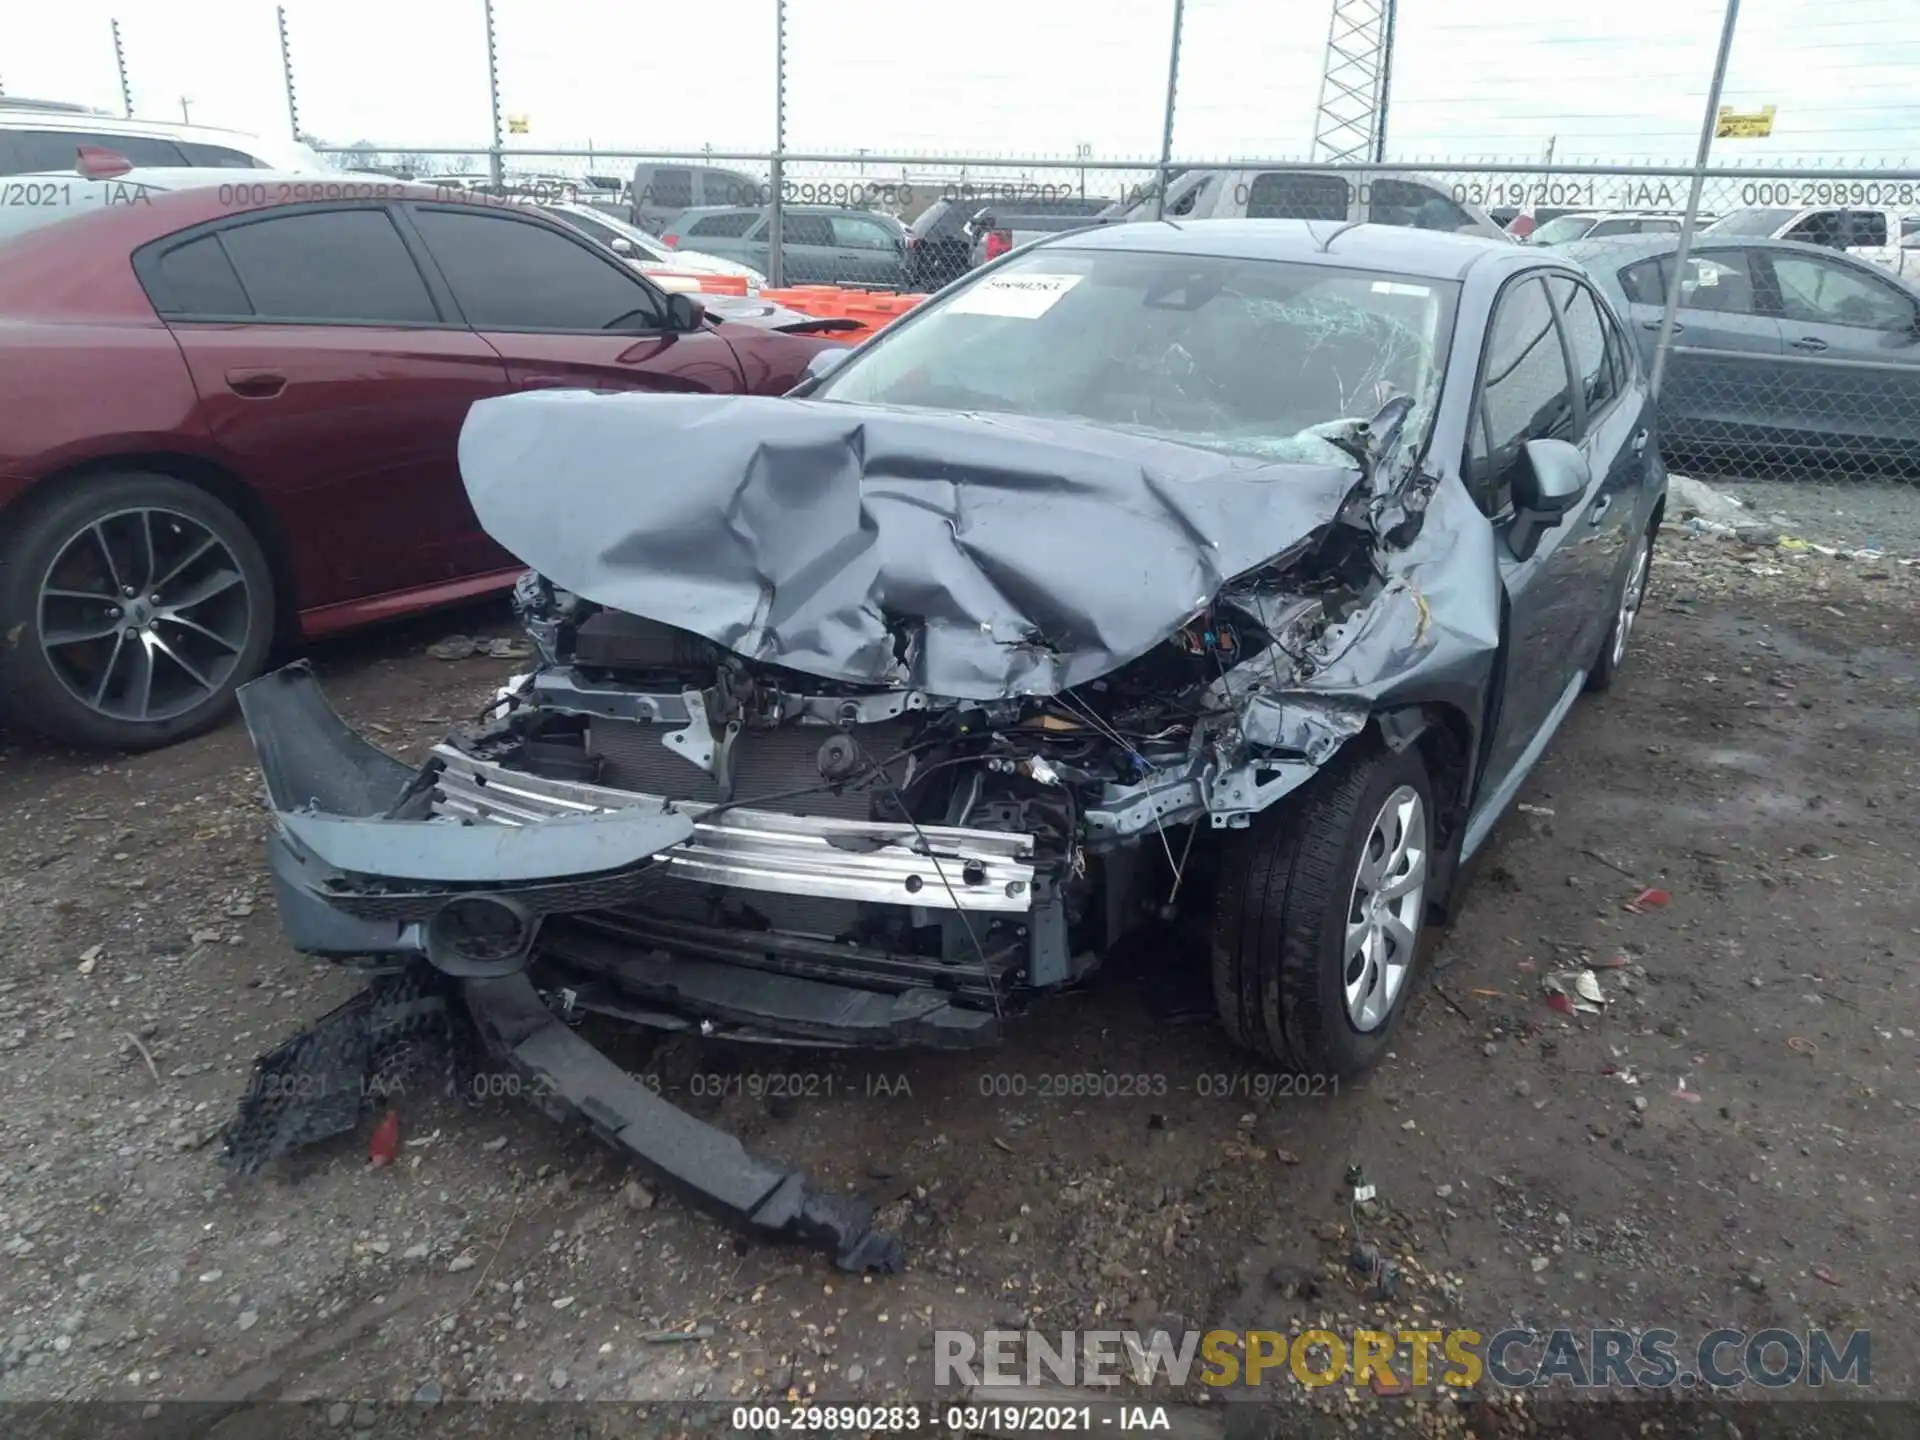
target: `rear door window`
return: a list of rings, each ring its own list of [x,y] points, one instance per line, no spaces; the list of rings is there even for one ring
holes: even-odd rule
[[[479,330],[626,331],[657,329],[664,323],[663,302],[630,267],[541,223],[490,211],[414,206],[411,215],[469,323]]]
[[[880,223],[866,217],[837,215],[830,218],[834,243],[841,248],[884,251],[896,249],[895,235]]]
[[[1736,250],[1722,250],[1689,255],[1679,301],[1682,308],[1725,314],[1758,314],[1747,254]],[[1639,304],[1664,306],[1672,274],[1672,256],[1641,262],[1621,272],[1622,285],[1630,301]]]
[[[180,140],[177,145],[189,165],[197,167],[250,169],[255,168],[274,168],[265,161],[230,147]]]
[[[1475,221],[1461,206],[1437,190],[1406,180],[1382,178],[1365,187],[1368,193],[1368,217],[1373,223],[1457,233],[1476,229]]]
[[[1847,213],[1839,210],[1823,210],[1813,212],[1799,221],[1782,237],[1829,248],[1845,248],[1850,230]]]
[[[1849,213],[1850,229],[1849,245],[1860,247],[1883,247],[1889,244],[1887,221],[1884,213],[1877,211],[1855,211]]]
[[[67,130],[18,129],[0,132],[0,173],[19,174],[52,171],[77,171],[79,146],[97,147],[123,156],[135,167],[182,167],[189,162],[175,142],[164,138]]]
[[[224,249],[217,232],[154,252],[151,258],[136,263],[136,270],[158,312],[171,318],[249,316],[254,310]]]
[[[783,215],[782,232],[782,245],[814,246],[831,248],[835,243],[833,230],[826,215],[814,214],[790,214]]]
[[[754,211],[703,217],[685,230],[683,234],[696,237],[736,238],[745,236],[760,218]]]
[[[1289,172],[1264,172],[1255,175],[1247,187],[1245,212],[1248,218],[1274,218],[1343,221],[1349,217],[1351,194],[1348,182],[1339,175]]]
[[[682,168],[659,167],[653,170],[647,190],[651,192],[638,197],[638,202],[665,209],[684,209],[694,205],[693,171]]]
[[[380,207],[301,212],[238,223],[218,232],[221,245],[259,318],[291,323],[316,322],[391,324],[438,324],[440,317],[422,276],[386,211]]]

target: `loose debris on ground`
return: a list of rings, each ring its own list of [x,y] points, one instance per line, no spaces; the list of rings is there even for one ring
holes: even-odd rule
[[[415,1397],[712,1401],[923,1396],[933,1327],[1297,1328],[1319,1325],[1872,1327],[1876,1389],[1913,1395],[1920,1147],[1920,984],[1914,965],[1920,570],[1890,560],[1687,535],[1677,522],[1656,556],[1654,591],[1618,689],[1578,709],[1484,857],[1391,1056],[1365,1081],[1316,1089],[1263,1074],[1230,1049],[1203,1016],[1170,1023],[1166,976],[1205,958],[1174,935],[1016,1025],[1005,1049],[987,1056],[725,1053],[678,1041],[630,1057],[661,1093],[839,1188],[873,1192],[909,1250],[906,1274],[857,1279],[810,1252],[745,1243],[626,1172],[610,1151],[553,1125],[498,1071],[399,1082],[333,1139],[242,1176],[220,1162],[257,1056],[360,991],[358,978],[288,953],[259,858],[269,819],[238,727],[165,753],[123,760],[0,743],[0,1399],[281,1397],[344,1431]],[[427,654],[445,623],[325,649],[319,663],[350,719],[412,758],[505,678],[490,642],[515,639],[504,614],[479,613],[486,640],[452,663]],[[1414,1433],[1547,1434],[1560,1424],[1528,1398],[1493,1395],[1396,1410]],[[1279,1394],[1292,1413],[1378,1422],[1380,1407],[1414,1402],[1336,1387]],[[397,1117],[389,1164],[368,1146],[386,1114]]]

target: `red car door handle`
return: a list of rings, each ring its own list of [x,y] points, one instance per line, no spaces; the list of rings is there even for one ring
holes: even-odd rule
[[[286,376],[278,372],[259,369],[237,369],[226,372],[226,382],[234,394],[249,398],[270,398],[280,393],[286,384]]]

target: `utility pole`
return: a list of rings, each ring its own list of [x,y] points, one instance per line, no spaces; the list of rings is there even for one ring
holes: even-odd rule
[[[490,152],[490,179],[496,193],[503,184],[503,144],[502,117],[499,94],[496,34],[492,0],[485,0],[484,8],[487,58],[491,111],[492,146]]]
[[[183,124],[191,124],[189,108],[191,97],[184,95],[180,97],[180,105]]]
[[[1172,36],[1170,46],[1168,79],[1166,89],[1162,141],[1158,167],[1154,215],[1156,219],[1164,219],[1174,133],[1177,91],[1184,16],[1184,0],[1174,0]]]
[[[776,89],[774,149],[770,161],[770,208],[768,218],[768,264],[766,272],[772,289],[784,286],[784,160],[786,141],[786,0],[775,0],[776,36]]]
[[[120,29],[117,19],[110,19],[110,24],[117,71],[123,104],[123,113],[128,118],[133,117],[133,104]]]
[[[283,69],[283,77],[292,137],[297,142],[301,140],[301,129],[299,120],[286,10],[284,6],[277,6],[276,11],[280,51]]]
[[[1738,18],[1739,0],[1727,0],[1714,68],[1710,82],[1686,212],[1672,263],[1672,271],[1657,335],[1649,383],[1653,398],[1658,399],[1673,336],[1690,249],[1695,231],[1706,171],[1717,126],[1718,110]]]

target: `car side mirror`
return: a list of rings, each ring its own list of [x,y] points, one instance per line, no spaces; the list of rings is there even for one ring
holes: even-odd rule
[[[609,243],[609,248],[616,254],[626,257],[630,257],[636,253],[636,248],[631,240],[623,236],[616,236]]]
[[[698,330],[706,319],[706,311],[697,299],[685,292],[669,292],[666,297],[666,306],[669,328],[677,332],[690,332]]]
[[[816,352],[808,361],[803,372],[801,385],[809,389],[842,365],[852,352],[852,346],[833,344]]]
[[[1586,458],[1569,442],[1553,439],[1527,441],[1519,469],[1512,482],[1512,498],[1516,513],[1508,533],[1509,548],[1517,560],[1530,559],[1545,532],[1558,526],[1564,517],[1577,506],[1591,484],[1592,474]]]

